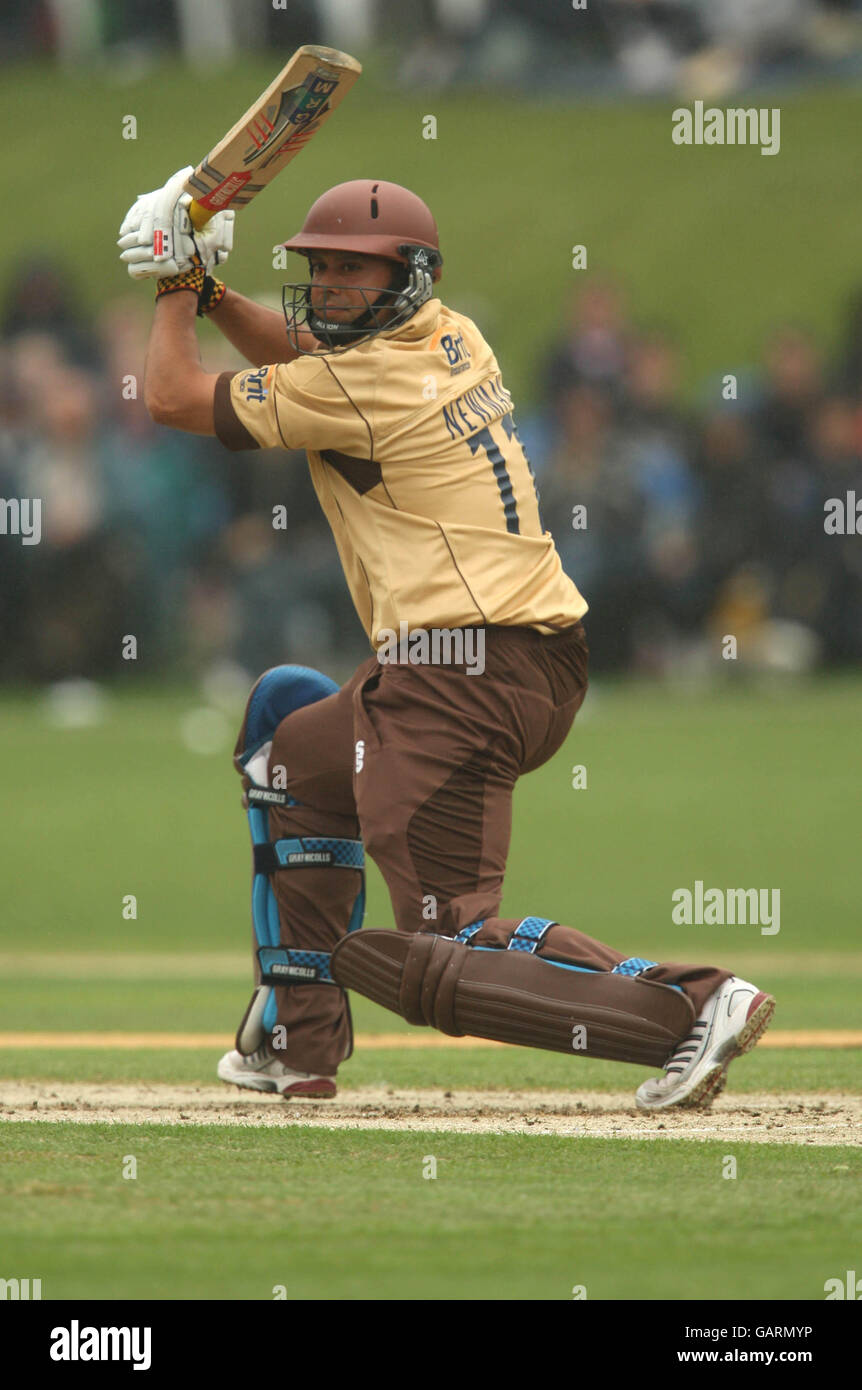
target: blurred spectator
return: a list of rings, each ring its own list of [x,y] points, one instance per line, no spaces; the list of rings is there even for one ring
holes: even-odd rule
[[[824,401],[811,421],[808,439],[812,470],[819,484],[811,509],[812,520],[819,519],[818,542],[798,556],[796,572],[785,578],[784,604],[804,607],[807,619],[816,627],[824,643],[824,660],[832,662],[862,662],[862,537],[852,529],[852,501],[846,534],[826,534],[823,528],[824,508],[829,499],[838,498],[847,506],[848,496],[862,502],[862,443],[855,404],[846,398],[834,397]],[[799,582],[800,570],[805,582]]]
[[[643,575],[644,520],[641,496],[614,426],[614,414],[611,394],[593,383],[572,386],[557,400],[558,440],[546,470],[542,470],[541,503],[543,522],[554,537],[565,567],[587,596],[595,622],[591,629],[591,645],[597,667],[611,668],[629,665],[632,654],[632,613],[628,597],[638,587]]]
[[[842,350],[837,373],[840,386],[849,394],[856,397],[862,404],[862,290],[849,299]]]
[[[693,464],[701,486],[701,505],[698,518],[698,545],[710,583],[715,590],[724,576],[732,574],[750,559],[762,553],[765,507],[765,485],[757,438],[750,418],[741,409],[715,408],[702,420],[693,458]]]
[[[29,651],[28,674],[42,680],[55,680],[83,673],[105,675],[115,667],[121,632],[129,631],[128,583],[121,556],[103,530],[105,509],[104,482],[101,474],[97,380],[83,369],[63,364],[38,377],[38,393],[32,392],[31,434],[17,461],[17,496],[40,500],[41,509],[41,538],[38,546],[16,548],[24,579],[24,624]],[[13,378],[20,389],[34,368],[32,344],[24,337],[13,360]]]
[[[829,536],[823,528],[827,498],[862,494],[862,393],[855,387],[860,301],[856,300],[838,378],[851,389],[841,396],[830,390],[820,353],[808,331],[792,324],[778,327],[765,343],[762,385],[745,392],[747,409],[730,400],[692,415],[681,404],[677,346],[662,330],[638,331],[627,319],[620,292],[604,282],[583,291],[574,304],[570,331],[554,351],[542,378],[547,382],[545,422],[530,420],[527,431],[540,487],[543,520],[554,536],[566,567],[590,601],[595,669],[662,668],[707,645],[716,654],[716,633],[748,633],[746,651],[766,665],[802,670],[821,652],[826,661],[859,660],[862,655],[862,562],[856,536]]]
[[[610,94],[676,92],[682,96],[717,97],[772,81],[777,71],[801,76],[857,68],[862,44],[858,16],[862,0],[611,0],[554,0],[286,0],[253,5],[241,0],[4,0],[0,21],[0,63],[47,53],[65,67],[121,62],[144,68],[159,51],[179,50],[190,67],[227,63],[238,50],[277,50],[286,54],[303,42],[326,43],[367,54],[378,44],[396,55],[391,69],[407,89],[458,84]]]
[[[810,414],[822,397],[824,386],[823,364],[812,338],[805,330],[792,325],[786,325],[774,332],[766,345],[766,377],[762,401],[756,416],[756,426],[764,444],[774,454],[794,451],[805,434]]]
[[[545,368],[544,377],[548,399],[553,407],[574,387],[581,383],[596,384],[618,397],[621,391],[632,333],[621,288],[612,280],[595,277],[573,301],[571,320],[567,333],[552,350]]]
[[[100,365],[98,342],[76,301],[69,272],[56,266],[56,256],[46,251],[44,256],[37,256],[20,266],[11,282],[12,288],[0,318],[0,337],[10,341],[23,334],[43,334],[57,341],[68,360],[95,369]]]

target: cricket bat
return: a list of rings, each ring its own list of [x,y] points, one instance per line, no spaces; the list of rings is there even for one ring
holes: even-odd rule
[[[228,207],[245,207],[297,154],[326,121],[362,73],[361,64],[350,55],[325,46],[304,45],[295,52],[281,72],[187,179],[184,188],[193,198],[188,210],[193,227],[200,230],[212,216]]]

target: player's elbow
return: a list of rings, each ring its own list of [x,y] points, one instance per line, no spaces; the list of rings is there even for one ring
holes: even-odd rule
[[[144,402],[151,419],[156,423],[170,428],[203,435],[215,434],[213,401],[215,377],[207,377],[201,372],[198,379],[182,383],[182,390],[177,390],[177,384],[171,378],[161,381],[156,377],[145,378],[144,389]]]
[[[193,403],[168,391],[149,388],[145,384],[144,401],[151,418],[156,424],[179,430],[195,430],[197,426],[193,418]]]
[[[177,427],[182,413],[181,408],[178,403],[168,395],[153,388],[149,384],[145,384],[144,395],[144,402],[147,410],[154,423],[173,427]]]

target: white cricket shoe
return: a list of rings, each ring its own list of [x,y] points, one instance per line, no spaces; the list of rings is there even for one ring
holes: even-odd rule
[[[665,1076],[644,1082],[638,1089],[635,1098],[639,1109],[657,1111],[676,1106],[687,1108],[707,1108],[724,1088],[727,1069],[732,1060],[753,1048],[771,1021],[775,1007],[775,999],[739,977],[732,976],[710,997],[692,1031],[678,1046],[665,1064]]]
[[[292,1070],[283,1064],[265,1044],[247,1056],[234,1049],[224,1055],[218,1063],[217,1072],[219,1078],[227,1083],[258,1091],[279,1093],[284,1097],[333,1098],[336,1094],[336,1085],[333,1078]]]

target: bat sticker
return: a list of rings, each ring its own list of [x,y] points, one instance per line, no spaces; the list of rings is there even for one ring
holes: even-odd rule
[[[258,168],[263,168],[274,158],[284,152],[298,135],[313,133],[309,128],[326,110],[330,96],[339,84],[339,76],[328,77],[311,73],[304,83],[283,93],[274,120],[271,115],[273,107],[266,112],[266,123],[269,127],[268,133],[261,139],[262,132],[251,127],[247,128],[253,143],[243,154],[243,165],[252,163]]]

